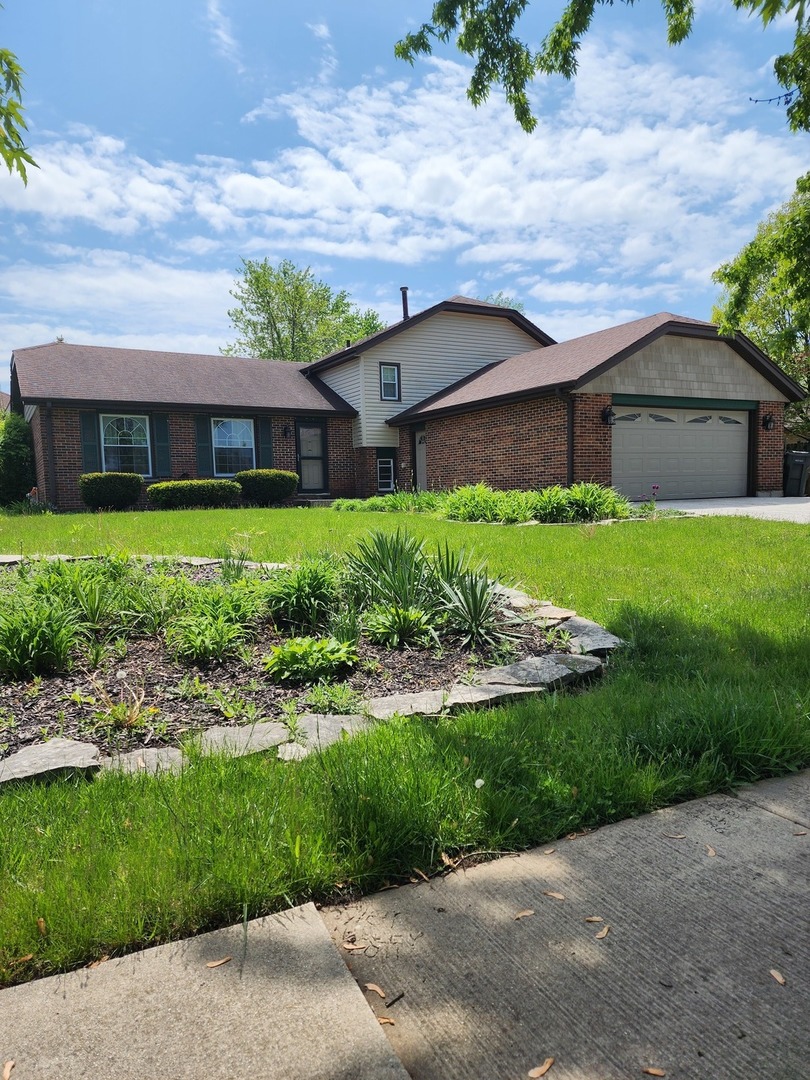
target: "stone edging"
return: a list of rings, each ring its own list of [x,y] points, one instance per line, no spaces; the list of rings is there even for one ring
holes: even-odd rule
[[[224,752],[240,757],[277,747],[279,760],[296,761],[378,721],[398,715],[440,715],[474,707],[494,706],[525,695],[535,695],[580,683],[599,676],[611,651],[625,643],[600,625],[547,601],[537,601],[522,591],[498,585],[505,606],[539,622],[546,630],[562,626],[569,637],[568,652],[529,657],[506,666],[482,669],[468,681],[455,683],[446,689],[368,699],[364,715],[303,714],[296,719],[303,738],[291,742],[289,729],[277,720],[238,727],[213,726],[202,731],[194,744],[202,753]],[[0,783],[70,770],[91,771],[110,768],[132,773],[143,771],[151,773],[181,768],[184,754],[178,747],[144,748],[105,758],[94,745],[63,738],[55,738],[23,749],[0,762]],[[182,557],[175,560],[187,565],[206,566],[220,564],[218,559]],[[244,563],[248,569],[282,569],[285,563]],[[11,565],[24,561],[20,556],[0,555],[0,564]],[[77,556],[46,556],[47,560],[74,560]]]

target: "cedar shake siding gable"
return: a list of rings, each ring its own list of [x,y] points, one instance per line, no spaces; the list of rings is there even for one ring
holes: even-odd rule
[[[337,366],[359,357],[370,349],[379,345],[442,312],[453,312],[462,314],[504,319],[509,321],[542,346],[552,345],[556,341],[515,309],[508,308],[472,298],[456,295],[433,306],[399,321],[385,329],[358,341],[319,360],[305,368],[307,377]]]
[[[303,376],[303,364],[267,360],[56,343],[15,350],[12,354],[12,386],[26,406],[47,403],[127,408],[184,408],[257,412],[270,410],[295,415],[329,415],[354,417],[357,413],[341,396],[318,379]]]
[[[397,426],[484,408],[495,402],[507,404],[551,392],[569,392],[588,387],[598,378],[628,358],[666,335],[707,340],[727,345],[788,400],[797,401],[805,397],[800,387],[743,335],[720,336],[713,324],[665,313],[652,316],[551,346],[516,355],[481,370],[388,419],[388,425]]]

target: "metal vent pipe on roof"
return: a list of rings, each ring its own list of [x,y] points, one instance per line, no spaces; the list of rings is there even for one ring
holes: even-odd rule
[[[401,286],[400,289],[402,296],[402,302],[403,320],[407,320],[409,318],[408,299],[408,286]]]

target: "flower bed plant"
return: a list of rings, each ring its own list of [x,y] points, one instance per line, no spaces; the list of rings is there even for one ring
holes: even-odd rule
[[[451,520],[508,524],[535,521],[546,523],[584,523],[609,519],[624,519],[631,516],[631,506],[627,499],[612,488],[589,482],[573,484],[569,489],[556,485],[539,490],[496,490],[483,483],[463,486],[444,492],[403,492],[361,500],[337,499],[331,509],[338,511],[365,511],[426,513]]]

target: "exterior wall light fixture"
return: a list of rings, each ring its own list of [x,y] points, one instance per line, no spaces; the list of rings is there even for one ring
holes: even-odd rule
[[[775,419],[773,415],[769,413],[764,416],[762,420],[762,428],[766,431],[772,431],[775,427]]]
[[[283,437],[288,438],[291,436],[292,432],[290,425],[285,425],[283,428]]]
[[[603,423],[608,426],[614,426],[616,421],[615,413],[611,405],[607,405],[603,410],[601,415]]]

